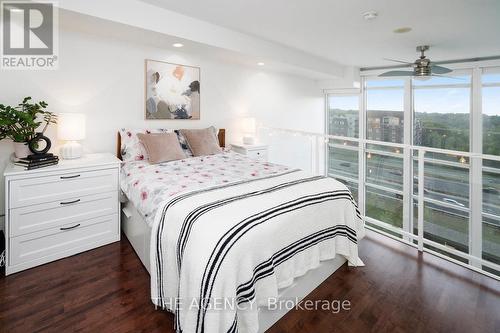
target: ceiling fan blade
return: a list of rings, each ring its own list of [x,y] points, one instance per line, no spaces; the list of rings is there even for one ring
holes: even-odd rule
[[[461,81],[466,81],[466,79],[458,77],[449,76],[436,74],[432,73],[431,75],[435,77],[440,77],[444,78],[453,79]]]
[[[413,76],[414,72],[412,71],[399,71],[395,70],[397,71],[390,71],[380,74],[379,77],[386,77],[403,76]]]
[[[431,69],[433,74],[444,74],[452,72],[452,70],[448,68],[436,65],[431,65]]]
[[[409,65],[413,65],[413,63],[411,62],[404,61],[393,59],[388,58],[384,58],[382,59],[387,60],[389,61],[401,63]]]

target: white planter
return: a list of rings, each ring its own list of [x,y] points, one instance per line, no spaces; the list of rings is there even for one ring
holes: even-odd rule
[[[31,154],[31,151],[30,151],[28,146],[27,143],[17,142],[13,142],[14,146],[15,156],[18,158],[22,158],[26,157]]]

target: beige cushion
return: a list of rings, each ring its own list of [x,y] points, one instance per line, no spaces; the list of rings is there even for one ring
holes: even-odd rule
[[[181,147],[176,134],[174,133],[169,133],[147,134],[138,133],[137,135],[140,141],[144,146],[148,154],[149,158],[149,162],[154,164],[162,162],[184,159],[186,156]]]
[[[181,134],[185,137],[186,141],[194,156],[199,156],[216,154],[222,152],[222,150],[219,145],[214,126],[204,129],[184,129],[180,130]]]

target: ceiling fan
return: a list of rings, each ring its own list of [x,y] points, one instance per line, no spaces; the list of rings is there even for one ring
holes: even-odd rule
[[[385,59],[387,60],[405,64],[413,67],[413,71],[394,70],[383,73],[378,76],[382,77],[405,76],[411,76],[417,78],[429,78],[432,76],[444,76],[440,74],[446,74],[452,72],[452,70],[448,68],[436,65],[429,59],[425,56],[424,52],[430,48],[428,45],[417,46],[416,50],[422,54],[414,63],[391,59]]]

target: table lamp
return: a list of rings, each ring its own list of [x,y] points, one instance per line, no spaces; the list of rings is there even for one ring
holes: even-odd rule
[[[244,144],[251,145],[255,144],[255,138],[254,138],[256,130],[256,122],[255,118],[243,118],[243,132],[244,134],[243,138],[243,142]]]
[[[82,145],[76,141],[85,139],[85,115],[80,113],[60,113],[58,116],[58,138],[66,142],[60,149],[60,154],[63,159],[76,159],[82,157]]]

